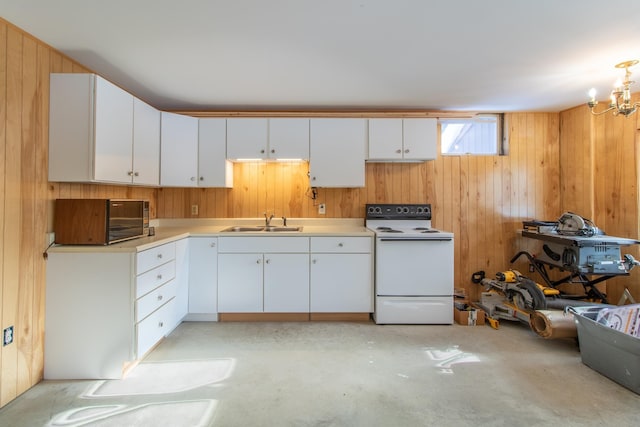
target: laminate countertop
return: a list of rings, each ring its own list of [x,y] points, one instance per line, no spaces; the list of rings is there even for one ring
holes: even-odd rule
[[[225,229],[235,226],[265,226],[265,218],[228,218],[226,219],[160,219],[152,220],[150,224],[154,229],[155,235],[130,240],[109,245],[54,245],[47,250],[51,253],[60,252],[140,252],[167,243],[189,237],[298,237],[374,237],[374,233],[365,227],[363,219],[301,219],[295,218],[287,219],[287,227],[294,227],[302,226],[302,231],[271,232],[260,231],[256,232],[226,232]],[[282,226],[284,221],[280,218],[274,218],[271,222],[271,226]]]

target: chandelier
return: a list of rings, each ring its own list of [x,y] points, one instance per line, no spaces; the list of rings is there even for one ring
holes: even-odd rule
[[[623,81],[618,80],[614,85],[614,89],[611,91],[609,107],[596,113],[595,108],[598,103],[595,99],[596,91],[593,87],[589,92],[590,99],[587,104],[592,114],[599,115],[612,111],[614,116],[621,115],[628,116],[634,113],[639,106],[640,108],[640,102],[631,103],[631,95],[630,86],[635,82],[630,80],[631,72],[628,68],[638,64],[639,60],[629,60],[615,65],[616,68],[625,68],[625,77]]]

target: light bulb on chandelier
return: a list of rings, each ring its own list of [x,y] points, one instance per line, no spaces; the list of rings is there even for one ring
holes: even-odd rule
[[[620,115],[629,116],[635,112],[640,105],[640,102],[631,103],[631,93],[630,86],[635,82],[630,80],[631,72],[629,68],[639,63],[639,60],[629,60],[615,65],[616,68],[625,68],[625,74],[624,81],[618,79],[614,85],[614,89],[611,91],[609,107],[596,113],[595,108],[598,104],[595,98],[597,92],[593,87],[589,92],[590,101],[587,103],[592,114],[599,115],[612,111],[613,116]]]

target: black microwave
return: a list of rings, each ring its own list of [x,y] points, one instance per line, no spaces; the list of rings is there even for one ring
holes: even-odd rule
[[[149,202],[145,200],[117,199],[57,199],[55,203],[54,216],[54,223],[55,243],[60,244],[95,245],[106,245],[149,235]]]

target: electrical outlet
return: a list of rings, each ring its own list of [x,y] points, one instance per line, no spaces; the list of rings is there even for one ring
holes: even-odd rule
[[[3,347],[12,343],[14,339],[14,328],[15,327],[11,326],[9,327],[4,329],[3,334]]]
[[[195,204],[191,206],[191,215],[198,215],[198,210],[199,212],[198,206],[199,205]]]
[[[322,203],[318,205],[318,213],[321,214],[326,214],[326,205],[323,203]]]

